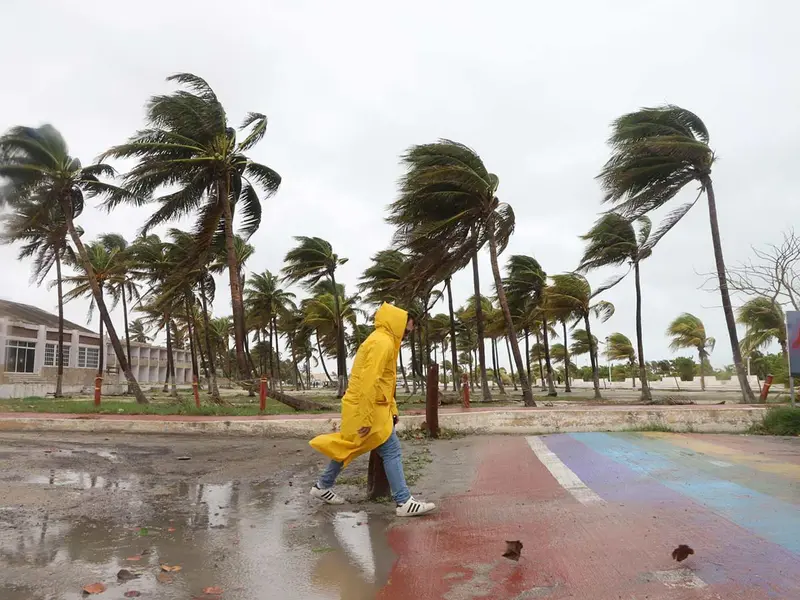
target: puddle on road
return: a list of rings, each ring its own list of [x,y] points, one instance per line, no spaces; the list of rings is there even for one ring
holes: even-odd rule
[[[126,511],[113,519],[82,519],[72,522],[51,520],[46,513],[26,522],[15,522],[13,510],[0,511],[0,597],[4,600],[82,600],[81,587],[99,581],[109,588],[97,600],[122,599],[127,590],[139,591],[142,598],[185,599],[201,595],[205,587],[222,587],[225,600],[261,598],[324,600],[371,600],[386,581],[394,559],[386,543],[387,520],[359,512],[339,512],[311,504],[299,488],[272,486],[271,482],[202,484],[131,477],[114,481],[79,471],[54,470],[45,476],[32,477],[28,483],[65,488],[126,490]],[[168,584],[158,580],[162,564],[182,566],[181,572],[171,574]],[[119,584],[116,573],[125,568],[140,577]]]

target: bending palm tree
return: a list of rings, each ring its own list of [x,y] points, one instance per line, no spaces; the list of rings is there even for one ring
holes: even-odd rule
[[[667,329],[667,335],[673,337],[669,348],[673,351],[689,348],[697,350],[699,354],[701,382],[701,390],[705,392],[704,365],[708,358],[709,353],[713,351],[716,341],[713,337],[707,337],[703,322],[697,317],[689,313],[683,313],[674,320]]]
[[[347,371],[344,324],[341,316],[343,312],[340,301],[339,287],[336,282],[336,271],[338,267],[345,264],[348,259],[340,257],[334,253],[330,243],[320,238],[312,237],[296,237],[297,246],[287,253],[283,270],[284,280],[291,283],[302,283],[306,289],[312,290],[325,279],[329,283],[331,299],[334,305],[333,310],[334,318],[339,318],[336,327],[336,347],[338,382],[338,398],[343,397],[347,387]]]
[[[0,242],[5,244],[22,243],[23,245],[18,254],[19,261],[34,256],[34,263],[32,269],[32,280],[40,286],[55,265],[58,302],[58,321],[57,376],[54,397],[63,397],[63,339],[64,335],[62,262],[66,261],[74,264],[75,260],[74,252],[67,242],[67,228],[59,209],[51,209],[49,214],[42,214],[41,202],[29,201],[16,206],[14,212],[4,216],[4,230],[0,238]]]
[[[638,232],[635,228],[633,222],[614,212],[602,216],[583,239],[589,242],[578,269],[583,272],[608,266],[618,266],[628,263],[635,273],[636,311],[636,329],[638,353],[638,365],[641,384],[641,400],[648,403],[652,399],[647,379],[643,346],[642,323],[642,300],[640,278],[640,262],[650,256],[657,239],[650,239],[652,225],[650,219],[644,216],[638,219]],[[626,273],[602,287],[607,290],[621,281],[628,274]]]
[[[258,190],[267,198],[277,191],[282,179],[273,169],[253,161],[246,155],[265,135],[268,117],[258,113],[248,113],[240,128],[245,138],[239,141],[217,96],[205,80],[192,74],[182,73],[167,78],[186,88],[170,94],[151,97],[147,110],[147,128],[138,132],[124,144],[110,149],[104,156],[122,159],[139,159],[124,181],[139,197],[148,198],[167,187],[170,191],[153,199],[160,205],[142,227],[145,233],[155,227],[192,214],[197,215],[194,231],[196,249],[191,260],[203,264],[215,239],[224,239],[229,274],[236,358],[241,376],[249,380],[250,369],[244,350],[245,326],[242,290],[237,268],[234,241],[234,216],[237,209],[241,216],[241,233],[246,240],[259,228],[261,220],[261,201]],[[112,198],[111,207],[126,198]]]
[[[605,200],[613,203],[617,212],[634,220],[672,200],[684,186],[694,181],[700,183],[700,193],[694,201],[676,208],[655,235],[658,240],[685,215],[705,191],[708,200],[709,218],[720,292],[737,375],[745,402],[754,402],[754,396],[749,384],[743,364],[728,286],[720,236],[715,196],[711,178],[711,170],[715,157],[709,145],[709,134],[705,125],[698,116],[685,109],[672,105],[655,108],[645,108],[618,118],[612,125],[613,131],[609,141],[613,153],[598,177],[605,191]]]
[[[786,320],[784,312],[780,305],[765,297],[758,297],[750,300],[741,306],[738,311],[738,321],[747,327],[746,333],[742,341],[742,350],[747,354],[764,348],[773,342],[778,342],[785,360],[788,360],[788,354],[786,324]]]
[[[147,344],[150,340],[148,333],[149,328],[147,327],[142,319],[136,319],[130,323],[130,328],[131,337],[133,342]]]
[[[636,353],[630,339],[622,333],[615,332],[609,336],[606,351],[606,356],[608,360],[613,361],[617,360],[624,361],[628,361],[631,367],[633,386],[635,389],[636,371]]]
[[[447,255],[449,264],[466,265],[467,260],[473,259],[473,275],[476,296],[480,296],[476,254],[486,243],[489,247],[490,260],[499,302],[506,324],[506,330],[520,377],[524,401],[528,406],[534,401],[516,335],[507,297],[502,284],[498,256],[506,247],[514,227],[514,215],[510,206],[500,202],[496,195],[499,183],[498,177],[488,171],[480,157],[467,146],[448,140],[442,140],[436,143],[410,147],[402,159],[408,169],[401,183],[400,196],[390,207],[389,222],[397,226],[396,241],[403,247],[411,249],[420,259],[418,267],[421,271],[436,271],[443,255]],[[478,317],[479,357],[483,352],[483,322],[479,313]],[[484,390],[484,396],[488,391],[488,384]]]
[[[548,300],[550,308],[556,310],[572,310],[577,321],[583,320],[590,348],[589,352],[593,374],[595,399],[601,399],[599,380],[599,370],[596,338],[591,333],[590,318],[591,314],[605,322],[614,314],[614,305],[604,300],[593,304],[592,302],[597,294],[602,290],[592,293],[591,287],[585,277],[574,273],[552,276],[553,284],[549,287]]]
[[[58,131],[49,124],[38,128],[14,127],[0,138],[0,177],[4,182],[0,187],[0,207],[8,205],[13,209],[33,201],[41,210],[42,217],[55,214],[64,222],[77,254],[78,261],[87,275],[88,283],[118,360],[137,402],[143,404],[148,402],[133,375],[104,301],[87,252],[74,221],[82,213],[85,197],[107,196],[119,199],[131,199],[131,194],[125,190],[99,180],[99,176],[114,176],[114,171],[109,165],[99,164],[83,167],[78,159],[70,156],[65,141]]]

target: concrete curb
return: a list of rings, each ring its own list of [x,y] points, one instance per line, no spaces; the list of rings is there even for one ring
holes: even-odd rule
[[[460,434],[537,434],[600,431],[607,432],[636,430],[658,426],[682,432],[701,432],[742,433],[761,421],[767,409],[759,406],[682,407],[678,406],[640,407],[624,407],[491,410],[440,413],[440,427]],[[340,418],[330,416],[296,419],[264,419],[188,418],[173,417],[168,420],[144,419],[133,417],[102,418],[94,415],[69,416],[61,415],[16,417],[11,414],[0,415],[0,431],[115,433],[255,436],[309,439],[317,435],[337,431],[340,425]],[[398,430],[419,429],[426,417],[418,415],[402,416]]]

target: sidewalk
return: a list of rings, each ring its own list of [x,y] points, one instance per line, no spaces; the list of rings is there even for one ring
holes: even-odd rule
[[[461,434],[534,434],[603,431],[607,432],[662,428],[679,431],[741,433],[760,422],[766,410],[765,406],[741,405],[691,406],[587,406],[540,408],[501,408],[497,407],[453,408],[440,408],[440,427]],[[252,416],[213,416],[14,413],[0,413],[0,431],[55,431],[60,432],[212,434],[307,438],[337,430],[339,426],[339,414],[315,414]],[[421,427],[425,420],[424,411],[415,410],[402,413],[398,430]]]

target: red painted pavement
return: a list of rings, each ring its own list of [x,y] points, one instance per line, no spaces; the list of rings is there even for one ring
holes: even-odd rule
[[[487,439],[474,446],[471,459],[476,467],[474,482],[467,493],[445,499],[437,516],[393,528],[389,540],[398,557],[389,581],[379,596],[382,600],[468,600],[474,598],[526,600],[535,598],[605,600],[715,599],[746,600],[773,598],[800,598],[800,588],[788,582],[793,578],[783,564],[761,565],[756,555],[754,572],[748,572],[748,547],[758,555],[765,542],[684,497],[669,502],[633,500],[629,502],[583,506],[567,493],[533,454],[524,437]],[[670,588],[653,573],[693,568],[701,564],[714,577],[701,589]],[[680,565],[671,560],[671,550],[681,542],[697,547],[698,554]],[[522,540],[524,547],[519,564],[502,558],[506,540]],[[788,584],[798,595],[790,596],[769,587],[770,579],[785,591]]]

